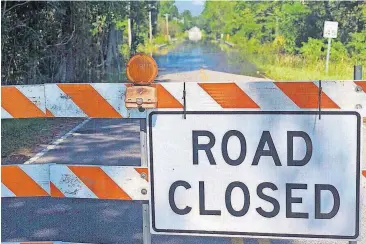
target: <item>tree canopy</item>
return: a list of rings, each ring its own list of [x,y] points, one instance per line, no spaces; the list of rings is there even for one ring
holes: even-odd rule
[[[252,47],[253,51],[260,50],[259,45],[268,44],[272,44],[287,53],[306,53],[305,49],[314,44],[310,44],[306,47],[302,48],[307,41],[319,40],[317,45],[323,47],[319,43],[323,43],[323,27],[326,20],[339,22],[339,28],[338,37],[335,41],[334,46],[338,51],[348,53],[356,58],[365,60],[366,44],[365,46],[366,32],[366,2],[358,1],[320,1],[316,2],[296,1],[270,1],[258,2],[234,1],[232,2],[206,1],[204,10],[200,17],[201,27],[214,38],[219,38],[221,34],[229,35],[232,41],[244,42],[247,48]]]
[[[2,84],[28,84],[56,82],[92,82],[115,81],[122,80],[125,62],[129,55],[137,50],[138,45],[148,39],[148,11],[152,10],[153,35],[157,32],[158,2],[127,1],[113,2],[88,2],[58,1],[39,2],[35,1],[19,2],[1,1],[2,14],[1,18],[2,28]],[[130,50],[128,43],[127,22],[129,15],[131,19],[132,39],[132,45]]]

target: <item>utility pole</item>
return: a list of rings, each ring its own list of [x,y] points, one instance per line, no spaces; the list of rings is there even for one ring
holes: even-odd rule
[[[279,18],[280,17],[276,16],[276,23],[275,34],[277,38],[279,35]]]
[[[131,1],[129,1],[128,8],[128,14],[129,12],[128,17],[128,38],[129,50],[131,50],[132,42],[132,37],[131,22]]]
[[[169,42],[169,33],[168,18],[169,14],[165,14],[166,20],[166,27],[167,39]]]
[[[152,43],[152,20],[151,11],[151,7],[149,10],[149,33],[150,43]]]

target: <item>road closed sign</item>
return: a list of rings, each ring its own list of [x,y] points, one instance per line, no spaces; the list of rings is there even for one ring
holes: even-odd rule
[[[246,111],[226,112],[187,112],[184,120],[182,112],[157,112],[149,113],[149,144],[151,191],[151,228],[154,233],[171,234],[238,236],[270,236],[277,237],[351,239],[357,238],[359,234],[360,137],[361,120],[357,112],[347,112],[323,111],[320,120],[317,111],[299,112],[250,112]]]

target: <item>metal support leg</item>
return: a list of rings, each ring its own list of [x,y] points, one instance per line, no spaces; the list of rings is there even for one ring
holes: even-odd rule
[[[244,239],[242,238],[237,237],[233,237],[232,239],[231,237],[231,244],[244,244]]]
[[[231,244],[245,244],[244,239],[242,238],[234,237],[236,238],[231,238]],[[258,239],[258,244],[270,244],[270,239]]]
[[[140,137],[141,157],[141,166],[144,167],[148,167],[147,154],[147,136],[146,119],[141,119],[140,122]],[[151,244],[150,222],[149,209],[149,205],[147,204],[143,204],[142,206],[143,226],[143,244]]]
[[[141,166],[144,167],[148,167],[147,154],[147,134],[146,119],[140,119],[140,139],[141,157]]]
[[[354,80],[362,80],[362,66],[360,65],[355,65],[354,68]]]
[[[270,244],[270,242],[271,244],[270,239],[258,239],[258,244]]]
[[[143,212],[143,244],[151,244],[151,238],[150,227],[149,210],[149,205],[147,204],[143,204],[142,208]]]

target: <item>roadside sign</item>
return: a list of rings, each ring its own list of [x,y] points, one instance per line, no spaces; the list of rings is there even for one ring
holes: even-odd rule
[[[326,59],[326,63],[325,70],[326,74],[328,74],[329,68],[330,53],[331,47],[331,39],[337,37],[338,26],[338,22],[330,21],[325,21],[324,24],[324,30],[323,37],[328,38],[327,52]]]
[[[157,111],[149,114],[149,140],[151,191],[151,229],[153,233],[165,234],[209,235],[232,236],[259,236],[315,238],[350,239],[358,238],[359,232],[360,141],[361,119],[357,112],[323,111],[320,121],[317,111],[278,111],[268,112],[256,111],[186,112],[186,120],[179,111]]]
[[[338,26],[338,22],[330,21],[325,21],[324,24],[324,30],[323,37],[328,38],[336,38],[337,36]]]

